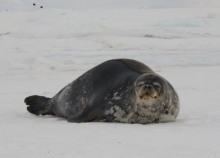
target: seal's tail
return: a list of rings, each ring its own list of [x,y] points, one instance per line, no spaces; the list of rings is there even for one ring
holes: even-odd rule
[[[31,113],[38,115],[55,115],[52,109],[51,108],[52,105],[51,100],[50,98],[47,98],[43,96],[39,96],[35,95],[34,96],[30,96],[26,98],[25,98],[24,102],[28,105],[27,110]]]

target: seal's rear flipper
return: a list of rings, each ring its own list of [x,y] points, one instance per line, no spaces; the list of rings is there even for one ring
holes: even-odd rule
[[[43,96],[39,96],[33,95],[35,96],[30,96],[26,98],[25,98],[24,102],[28,105],[27,110],[31,113],[38,115],[55,115],[52,109],[51,108],[52,105],[51,100],[50,98],[47,98]]]

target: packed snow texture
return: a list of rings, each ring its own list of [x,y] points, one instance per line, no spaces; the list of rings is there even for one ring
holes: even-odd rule
[[[0,95],[1,101],[0,124],[0,157],[16,158],[32,157],[30,158],[49,157],[55,158],[62,157],[105,157],[144,158],[148,157],[155,158],[196,158],[214,158],[220,157],[220,99],[219,95],[220,77],[220,10],[218,1],[209,1],[212,8],[201,8],[199,4],[206,1],[197,1],[191,5],[174,3],[172,8],[167,5],[175,0],[168,0],[167,3],[156,0],[154,6],[146,3],[146,8],[129,0],[128,7],[123,7],[125,0],[110,5],[110,1],[101,4],[109,8],[91,9],[79,9],[88,1],[84,0],[80,3],[73,0],[79,7],[75,9],[70,9],[74,4],[67,0],[64,7],[60,9],[51,9],[59,6],[57,0],[53,4],[51,0],[39,1],[48,5],[50,9],[43,9],[32,8],[32,1],[24,0],[1,0],[1,4],[0,21]],[[64,119],[51,116],[36,116],[26,112],[26,106],[23,101],[25,97],[35,94],[52,97],[63,87],[91,68],[102,62],[114,58],[130,58],[143,62],[168,80],[176,89],[180,98],[180,114],[176,121],[171,123],[151,124],[146,125],[115,123],[69,123]],[[86,7],[95,5],[90,2]],[[98,3],[102,0],[94,0]],[[31,6],[26,5],[30,2]],[[137,2],[145,2],[139,0]]]

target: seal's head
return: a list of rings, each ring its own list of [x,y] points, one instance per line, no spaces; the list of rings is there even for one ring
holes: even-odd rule
[[[137,78],[136,82],[134,83],[136,95],[142,100],[145,101],[153,99],[156,99],[164,95],[166,87],[166,81],[161,77],[155,74],[150,73],[146,73]]]
[[[175,91],[169,83],[168,81],[167,81],[162,77],[154,73],[145,73],[137,78],[134,84],[135,88],[136,99],[135,114],[135,121],[141,123],[161,122],[165,122],[174,121],[177,116],[179,112],[179,102],[178,97]]]

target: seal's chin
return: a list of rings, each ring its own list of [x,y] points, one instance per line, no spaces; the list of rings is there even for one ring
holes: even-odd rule
[[[147,92],[142,94],[141,95],[140,93],[139,98],[143,100],[153,99],[157,99],[159,97],[155,94],[151,94]]]

